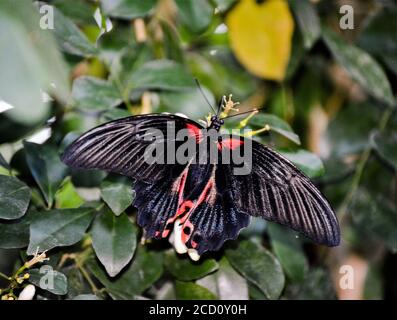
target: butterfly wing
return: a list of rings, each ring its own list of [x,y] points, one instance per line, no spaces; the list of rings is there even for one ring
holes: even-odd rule
[[[310,180],[294,165],[288,160],[268,147],[250,139],[252,154],[250,165],[250,173],[243,175],[235,174],[236,164],[221,164],[218,170],[223,170],[224,184],[231,193],[237,208],[240,212],[252,216],[256,216],[285,225],[303,234],[317,243],[329,246],[337,246],[340,241],[340,233],[339,226],[336,216],[327,200]],[[236,152],[241,152],[241,148],[247,140],[240,137],[235,136],[226,144],[226,148],[234,148]]]
[[[185,129],[193,135],[198,134],[203,127],[194,121],[174,115],[156,114],[148,114],[129,117],[120,119],[103,124],[89,131],[80,137],[67,148],[62,156],[62,161],[72,167],[88,169],[99,169],[132,177],[138,180],[153,182],[164,176],[170,169],[174,165],[161,163],[150,163],[145,157],[145,153],[155,144],[163,144],[164,141],[174,138],[174,136],[170,137],[170,133]],[[155,134],[162,134],[162,138],[154,139],[150,139]],[[163,152],[166,157],[167,153],[166,148]],[[173,130],[167,130],[171,127]],[[175,145],[178,146],[177,140]]]

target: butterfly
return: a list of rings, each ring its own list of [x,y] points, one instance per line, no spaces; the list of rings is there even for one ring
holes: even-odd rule
[[[232,161],[228,163],[215,163],[204,156],[204,161],[188,161],[184,163],[161,163],[146,160],[145,155],[149,147],[160,142],[144,138],[152,129],[162,134],[161,143],[175,142],[177,147],[183,143],[170,134],[167,126],[172,125],[175,131],[186,130],[197,147],[205,141],[204,133],[208,128],[219,132],[226,118],[220,117],[219,110],[210,119],[206,126],[187,118],[171,114],[149,114],[132,116],[105,123],[85,133],[68,147],[62,155],[62,161],[71,167],[89,169],[100,169],[130,177],[135,180],[134,189],[136,197],[133,205],[138,209],[137,222],[145,231],[145,237],[158,239],[170,237],[178,253],[188,253],[193,260],[197,260],[205,251],[218,251],[227,239],[236,239],[241,229],[249,225],[251,217],[260,217],[292,228],[317,243],[329,246],[337,246],[340,241],[340,232],[337,218],[329,203],[307,176],[288,160],[267,146],[246,137],[234,135],[218,138],[215,142],[219,160],[224,151],[240,152],[247,144],[251,148],[251,168],[248,174],[235,174],[238,165]],[[162,152],[166,154],[176,150],[167,148]],[[189,160],[196,159],[198,154],[194,154]]]

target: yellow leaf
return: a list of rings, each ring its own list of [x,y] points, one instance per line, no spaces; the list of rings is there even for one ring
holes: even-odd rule
[[[250,72],[259,77],[280,81],[284,79],[285,74],[289,59],[291,50],[291,43],[294,26],[294,22],[286,0],[267,0],[259,4],[254,0],[241,0],[237,6],[229,13],[226,19],[226,23],[229,29],[229,36],[232,48],[237,58]]]

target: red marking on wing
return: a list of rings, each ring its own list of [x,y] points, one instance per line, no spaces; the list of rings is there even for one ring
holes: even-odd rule
[[[242,140],[233,138],[228,138],[220,142],[218,142],[218,149],[221,150],[223,149],[221,148],[227,148],[233,150],[244,144],[244,143]]]
[[[197,206],[204,201],[208,199],[209,195],[210,192],[213,186],[213,179],[210,179],[207,183],[199,197],[197,201],[196,207]]]
[[[202,137],[202,133],[200,128],[192,124],[189,124],[189,122],[186,126],[188,130],[189,135],[193,137],[195,137],[197,143],[198,142],[200,141]]]
[[[167,237],[170,231],[167,227],[170,224],[174,223],[177,218],[182,215],[184,215],[182,218],[180,222],[183,223],[184,223],[187,218],[189,214],[189,213],[194,206],[194,204],[192,201],[188,200],[181,204],[176,214],[172,217],[168,219],[166,223],[165,228],[162,233],[162,237],[164,238]]]
[[[178,205],[180,206],[182,202],[183,198],[183,193],[187,177],[188,171],[186,169],[181,178],[181,180],[178,191],[179,198],[178,199]]]

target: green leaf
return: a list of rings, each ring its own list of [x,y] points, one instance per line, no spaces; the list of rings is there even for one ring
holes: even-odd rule
[[[67,99],[69,92],[68,76],[66,66],[59,52],[55,41],[50,33],[40,28],[39,22],[40,16],[30,0],[15,1],[11,0],[0,1],[0,27],[2,31],[0,35],[0,50],[1,54],[0,65],[0,97],[14,107],[6,112],[6,116],[19,124],[32,125],[44,120],[49,111],[49,105],[43,101],[42,90],[54,94],[64,103]]]
[[[320,21],[318,16],[316,10],[311,2],[307,0],[303,0],[299,1],[289,1],[292,7],[298,24],[302,33],[304,42],[304,46],[306,49],[310,49],[316,41],[317,41],[321,34],[321,30]]]
[[[189,258],[177,256],[174,250],[171,250],[166,253],[164,262],[166,269],[177,279],[183,281],[189,281],[199,279],[217,270],[219,266],[217,262],[213,259],[203,259],[198,262],[193,262]]]
[[[112,175],[107,177],[101,184],[101,196],[102,198],[112,210],[114,214],[119,215],[126,209],[131,205],[135,197],[135,194],[132,187],[133,181],[129,178],[121,176]]]
[[[192,77],[185,70],[181,64],[168,60],[155,60],[146,63],[139,68],[134,72],[133,72],[128,81],[128,87],[135,89],[155,89],[177,91],[188,89],[194,87],[194,82]]]
[[[312,178],[320,176],[324,174],[324,167],[322,162],[320,158],[315,154],[308,151],[301,149],[294,151],[279,151],[282,155],[288,159],[293,163],[308,176]]]
[[[186,282],[176,281],[175,286],[177,300],[217,300],[218,298],[211,292],[207,289],[199,285],[192,282]]]
[[[219,297],[220,300],[248,300],[248,288],[247,281],[238,273],[234,270],[226,258],[223,256],[219,262],[219,269],[218,271],[198,280],[196,283],[206,288]]]
[[[93,294],[80,294],[80,295],[73,297],[72,301],[73,300],[103,300],[97,296]]]
[[[397,131],[378,132],[379,131],[374,133],[371,137],[371,143],[373,147],[376,151],[378,155],[396,170],[397,170],[397,154],[396,150],[397,140]]]
[[[369,103],[363,103],[359,104],[350,104],[345,106],[329,124],[327,130],[327,139],[330,143],[330,148],[334,156],[341,158],[343,158],[349,155],[354,155],[363,151],[368,145],[368,134],[376,127],[377,127],[380,120],[380,111],[371,104]],[[356,124],[353,127],[352,123]]]
[[[304,280],[306,274],[308,269],[308,262],[304,253],[300,242],[295,233],[280,225],[273,223],[268,223],[268,230],[271,240],[273,251],[278,258],[286,274],[291,280],[300,282]]]
[[[29,228],[32,218],[32,214],[30,211],[20,219],[9,221],[0,221],[0,248],[7,249],[14,249],[27,247],[29,243]]]
[[[344,41],[335,33],[327,29],[323,29],[323,38],[328,47],[337,61],[350,75],[357,82],[371,95],[381,101],[391,106],[395,105],[394,99],[390,84],[384,72],[380,66],[368,53],[357,47],[349,44]]]
[[[111,278],[106,274],[105,270],[92,259],[87,262],[87,266],[94,275],[105,287],[107,291],[113,299],[128,300],[134,299],[134,297],[141,294],[160,278],[163,272],[163,259],[161,254],[157,251],[151,252],[142,247],[139,246],[133,259],[126,269],[117,277]]]
[[[117,217],[109,210],[104,210],[94,221],[92,229],[92,237],[93,247],[98,258],[104,266],[108,274],[112,277],[116,276],[131,260],[135,251],[137,243],[137,229],[125,213]]]
[[[37,249],[41,252],[60,246],[69,246],[74,244],[81,240],[84,235],[86,230],[91,222],[94,214],[94,209],[90,208],[79,208],[77,209],[60,209],[37,213],[34,220],[30,226],[30,240],[27,252],[30,255],[34,254]]]
[[[157,0],[144,0],[146,1],[138,0],[100,0],[104,13],[112,17],[119,18],[128,19],[128,20],[146,16],[150,14],[157,2]]]
[[[106,110],[119,105],[122,101],[120,94],[114,85],[108,81],[102,79],[91,77],[82,76],[73,81],[72,96],[74,101],[77,107],[82,110],[89,111],[101,111]]]
[[[280,118],[272,114],[259,113],[250,119],[248,123],[261,128],[265,127],[267,124],[270,128],[270,130],[275,132],[281,135],[295,143],[300,145],[300,139],[298,135],[294,133],[290,125],[286,122]]]
[[[247,240],[245,240],[240,242],[237,249],[226,249],[226,256],[231,265],[249,281],[255,285],[270,299],[277,299],[280,295],[284,287],[285,280],[282,268],[279,262],[269,251],[257,244]]]
[[[75,25],[73,21],[64,15],[61,11],[54,7],[52,7],[54,10],[54,33],[57,41],[62,50],[70,54],[85,57],[90,57],[97,54],[98,52],[97,48],[91,43],[80,29]],[[45,5],[49,5],[46,3],[41,3],[40,6]]]
[[[366,189],[360,189],[356,194],[349,208],[349,211],[352,216],[353,222],[356,228],[375,238],[384,242],[387,247],[394,251],[397,250],[397,235],[395,231],[397,227],[397,206],[383,195],[376,195],[370,194]]]
[[[184,54],[181,40],[177,32],[172,25],[164,21],[160,21],[161,28],[164,35],[163,46],[164,50],[164,54],[166,58],[180,63],[184,63]]]
[[[212,7],[207,0],[203,0],[199,1],[195,0],[175,0],[177,6],[179,10],[178,11],[179,16],[183,24],[191,31],[195,33],[200,33],[206,30],[210,24],[212,19],[213,11],[214,11]]]
[[[376,14],[370,16],[364,25],[364,29],[360,31],[358,42],[358,45],[370,53],[378,57],[397,75],[397,33],[394,31],[397,30],[397,9],[392,7],[383,7],[383,10],[379,10]]]
[[[83,203],[84,201],[79,195],[76,191],[76,190],[70,178],[66,178],[61,187],[57,191],[55,195],[55,204],[56,208],[63,209],[76,208],[80,207]]]
[[[28,207],[30,200],[31,194],[30,190],[27,185],[16,178],[10,176],[0,175],[0,219],[18,219],[24,215]]]
[[[68,284],[67,277],[62,273],[58,271],[52,269],[52,267],[48,265],[44,265],[39,269],[33,269],[29,270],[29,282],[42,289],[50,292],[57,295],[63,295],[67,294],[68,290]]]
[[[55,194],[60,185],[67,174],[68,169],[61,161],[57,150],[52,145],[41,145],[24,141],[24,148],[26,155],[26,161],[35,180],[43,194],[49,207],[51,207],[53,203]]]
[[[315,268],[310,270],[309,271],[305,279],[302,283],[292,284],[287,287],[283,298],[287,299],[296,300],[335,300],[336,296],[333,282],[330,276],[329,271],[322,268]]]
[[[9,171],[11,171],[11,168],[7,162],[1,154],[0,152],[0,166],[8,170]]]
[[[201,93],[196,87],[191,89],[178,92],[170,91],[165,91],[160,93],[160,102],[161,106],[159,110],[155,111],[162,112],[181,113],[185,114],[192,119],[203,118],[208,114],[209,109],[205,102]],[[211,91],[203,87],[204,94],[212,105],[216,105],[215,98]]]
[[[60,11],[65,15],[80,25],[91,24],[94,20],[94,15],[96,7],[94,3],[88,3],[85,1],[78,0],[73,3],[73,6],[70,5],[70,0],[52,0],[51,3]]]

